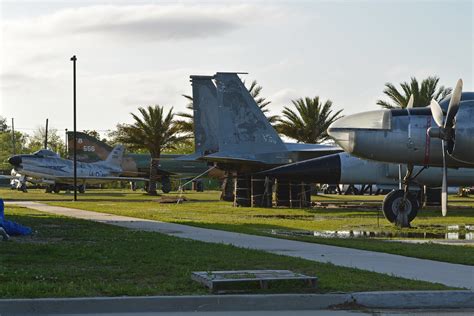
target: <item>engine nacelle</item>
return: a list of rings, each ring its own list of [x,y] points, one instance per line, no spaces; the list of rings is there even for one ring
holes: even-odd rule
[[[474,164],[474,101],[465,101],[460,103],[459,109],[456,115],[455,128],[454,142],[448,146],[448,151],[451,156],[458,160],[468,163]]]

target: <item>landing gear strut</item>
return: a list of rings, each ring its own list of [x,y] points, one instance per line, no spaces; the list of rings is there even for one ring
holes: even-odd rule
[[[415,193],[409,191],[409,188],[413,181],[425,168],[423,168],[413,177],[413,165],[407,165],[407,172],[403,180],[403,190],[394,190],[385,196],[383,203],[383,211],[385,218],[399,227],[410,227],[410,223],[417,215],[420,206],[420,202]]]

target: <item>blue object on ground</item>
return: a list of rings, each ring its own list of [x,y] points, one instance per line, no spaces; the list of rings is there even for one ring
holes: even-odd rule
[[[4,203],[2,199],[0,199],[0,227],[4,228],[8,235],[14,236],[17,235],[28,235],[32,233],[32,232],[31,228],[22,225],[12,221],[6,220],[4,218]]]

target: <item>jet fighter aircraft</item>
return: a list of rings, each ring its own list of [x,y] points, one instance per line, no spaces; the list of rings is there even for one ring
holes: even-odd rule
[[[443,99],[439,104],[434,99],[429,106],[421,108],[413,108],[372,111],[347,116],[333,123],[328,130],[328,134],[347,152],[359,157],[379,161],[407,164],[408,170],[405,180],[405,192],[407,192],[410,183],[418,174],[413,175],[413,165],[443,167],[442,196],[442,212],[445,217],[447,210],[447,168],[474,167],[474,92],[462,92],[462,81],[460,78],[452,94]],[[404,202],[392,206],[400,209],[404,214],[405,204]],[[403,200],[406,201],[406,193]]]
[[[29,181],[39,183],[44,183],[49,185],[47,191],[58,193],[63,184],[73,184],[73,161],[61,158],[55,153],[49,150],[42,149],[30,155],[21,154],[10,157],[8,161],[13,167],[16,172],[22,175],[21,181],[23,190],[26,191],[25,181]],[[101,161],[92,163],[77,162],[77,179],[80,184],[79,191],[84,193],[86,183],[103,183],[111,181],[148,181],[147,179],[134,177],[120,177],[123,171],[121,165],[124,150],[123,146],[119,145],[114,148],[105,161]]]
[[[212,76],[192,76],[195,138],[195,153],[179,159],[198,159],[203,160],[236,177],[236,204],[242,206],[263,206],[271,202],[271,186],[266,185],[264,177],[259,179],[252,179],[250,174],[277,166],[294,162],[322,156],[343,151],[337,146],[315,144],[285,143],[272,126],[244,85],[237,73],[227,73],[219,72]],[[252,196],[259,196],[258,201],[250,202]]]
[[[272,165],[280,165],[343,151],[337,146],[315,144],[293,143],[285,143],[274,129],[244,85],[237,73],[227,73],[219,72],[212,76],[191,76],[193,88],[195,135],[196,152],[186,158],[197,158],[218,164],[243,171],[247,170],[267,168]],[[212,81],[216,80],[217,88]]]
[[[203,161],[197,161],[189,160],[183,161],[176,159],[184,155],[172,154],[161,154],[158,168],[157,169],[158,178],[163,192],[168,194],[171,190],[171,178],[178,178],[182,180],[191,179],[206,172],[210,167]],[[78,160],[89,163],[104,160],[109,155],[113,148],[107,144],[82,132],[76,132],[76,152]],[[131,177],[138,177],[149,178],[150,164],[150,154],[144,153],[131,153],[125,152],[123,158],[121,166],[123,171],[122,176]],[[73,157],[74,141],[73,132],[68,132],[68,153],[69,157]],[[211,178],[223,178],[223,172],[213,169],[208,174]]]

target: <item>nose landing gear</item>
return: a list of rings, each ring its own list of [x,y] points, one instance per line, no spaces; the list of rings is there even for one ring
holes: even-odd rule
[[[409,191],[410,185],[415,184],[414,179],[426,168],[424,167],[413,177],[413,165],[407,165],[407,172],[403,180],[403,189],[394,190],[385,196],[382,208],[385,218],[399,227],[410,227],[410,222],[415,219],[420,208],[421,204],[417,194]]]

